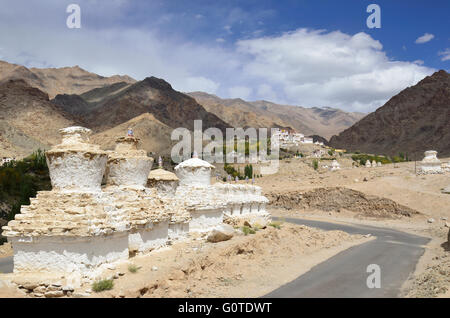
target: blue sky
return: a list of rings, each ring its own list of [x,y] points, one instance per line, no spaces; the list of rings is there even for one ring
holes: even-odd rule
[[[439,69],[449,70],[450,49],[450,2],[441,0],[427,1],[369,1],[357,0],[335,1],[288,0],[280,1],[258,0],[188,1],[172,0],[160,1],[92,0],[67,1],[55,0],[1,0],[0,25],[0,59],[32,67],[59,67],[77,65],[102,75],[127,74],[137,79],[153,76],[164,78],[180,91],[205,91],[225,98],[264,99],[280,103],[307,106],[330,106],[352,111],[371,112],[401,90]],[[76,2],[81,8],[81,29],[69,29],[66,25],[66,6]],[[367,5],[377,3],[381,9],[381,29],[369,29],[366,25]]]

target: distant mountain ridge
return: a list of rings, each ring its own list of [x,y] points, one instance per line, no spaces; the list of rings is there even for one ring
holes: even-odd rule
[[[306,135],[316,135],[328,138],[347,128],[366,115],[358,112],[351,113],[329,107],[320,108],[316,107],[311,108],[307,108],[299,106],[281,105],[266,101],[260,101],[248,102],[241,99],[222,99],[214,95],[201,92],[193,92],[188,94],[196,99],[198,103],[204,106],[206,110],[215,114],[223,120],[234,124],[234,126],[247,127],[266,127],[291,128]]]
[[[120,82],[133,83],[137,81],[128,76],[115,75],[110,77],[105,77],[86,71],[78,66],[58,68],[27,68],[23,66],[9,63],[4,61],[0,61],[0,82],[5,82],[9,80],[21,79],[27,82],[30,86],[35,87],[48,94],[50,98],[54,98],[58,94],[80,94],[96,88]]]
[[[330,144],[335,147],[380,154],[397,155],[401,152],[408,154],[411,159],[415,157],[420,160],[423,156],[423,152],[427,150],[435,150],[439,152],[439,156],[450,156],[450,75],[443,69],[431,75],[426,77],[414,86],[407,88],[393,97],[384,105],[338,135],[331,138]]]

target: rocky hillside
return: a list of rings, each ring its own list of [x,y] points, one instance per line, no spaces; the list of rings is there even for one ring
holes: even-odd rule
[[[58,94],[81,94],[92,89],[119,82],[134,83],[135,80],[128,76],[121,76],[117,75],[110,77],[104,77],[84,70],[78,66],[58,68],[27,68],[23,66],[0,61],[0,82],[6,82],[12,79],[21,79],[25,81],[31,86],[37,88],[45,92],[52,98]]]
[[[265,101],[248,102],[241,99],[222,99],[214,95],[208,94],[201,92],[194,92],[188,94],[193,97],[210,112],[214,113],[225,121],[231,123],[236,127],[269,127],[292,128],[306,135],[316,135],[328,138],[351,126],[365,115],[361,113],[348,113],[340,110],[327,107],[323,108],[306,108],[298,106],[281,105]]]
[[[450,156],[450,75],[446,72],[441,70],[425,78],[414,86],[407,88],[392,98],[384,105],[338,135],[331,138],[330,143],[333,147],[372,153],[392,155],[396,155],[402,152],[406,154],[412,159],[416,158],[420,160],[426,150],[435,150],[439,152],[439,156]]]
[[[173,89],[170,84],[163,80],[153,77],[149,77],[141,81],[131,84],[121,83],[96,89],[81,95],[57,95],[53,101],[57,105],[62,109],[83,121],[86,126],[98,132],[113,128],[121,124],[146,113],[152,114],[156,120],[172,128],[184,127],[192,130],[194,126],[194,120],[201,119],[203,123],[203,128],[216,127],[224,131],[229,125],[215,115],[207,111],[192,98]]]
[[[6,154],[22,156],[30,154],[34,150],[39,148],[44,149],[60,140],[58,129],[76,124],[71,115],[64,112],[50,102],[47,94],[36,88],[32,87],[23,80],[10,80],[0,84],[0,146],[4,149]]]

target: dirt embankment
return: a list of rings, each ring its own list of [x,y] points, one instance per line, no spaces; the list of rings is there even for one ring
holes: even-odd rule
[[[343,209],[354,212],[361,216],[370,217],[394,217],[405,216],[410,217],[420,212],[399,204],[392,200],[371,195],[367,195],[358,191],[342,187],[327,187],[325,188],[319,188],[308,191],[293,191],[280,193],[272,192],[266,194],[270,201],[271,206],[287,209],[301,209],[310,210],[312,209],[326,211],[335,211],[339,212]]]

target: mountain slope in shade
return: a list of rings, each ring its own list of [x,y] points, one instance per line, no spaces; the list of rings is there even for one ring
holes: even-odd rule
[[[381,107],[338,135],[331,138],[330,144],[335,147],[351,150],[359,150],[364,152],[393,155],[397,155],[401,152],[406,153],[412,158],[421,159],[425,150],[437,150],[440,156],[450,156],[450,75],[446,72],[441,70],[425,78],[414,86],[407,88],[389,100],[385,105]]]
[[[154,77],[150,77],[133,84],[121,83],[97,89],[78,96],[68,95],[57,95],[53,102],[67,112],[82,119],[86,126],[93,129],[97,132],[112,128],[143,114],[150,113],[160,122],[172,128],[184,127],[193,130],[194,126],[194,120],[201,119],[203,123],[203,128],[215,127],[224,131],[229,125],[215,115],[208,112],[191,97],[174,90],[169,83]]]
[[[128,76],[121,76],[117,75],[109,77],[104,77],[84,70],[78,66],[58,68],[27,68],[23,66],[0,61],[0,82],[5,82],[12,79],[21,79],[27,82],[30,86],[38,88],[42,91],[47,92],[51,99],[58,94],[80,94],[96,88],[120,82],[135,83],[135,80]]]
[[[281,105],[265,101],[248,102],[241,99],[222,99],[214,95],[201,92],[193,92],[188,94],[193,97],[209,111],[236,127],[253,127],[257,128],[264,127],[292,128],[306,135],[318,135],[327,138],[347,128],[362,118],[366,114],[358,113],[348,113],[337,109],[329,108],[306,108],[298,106]]]

